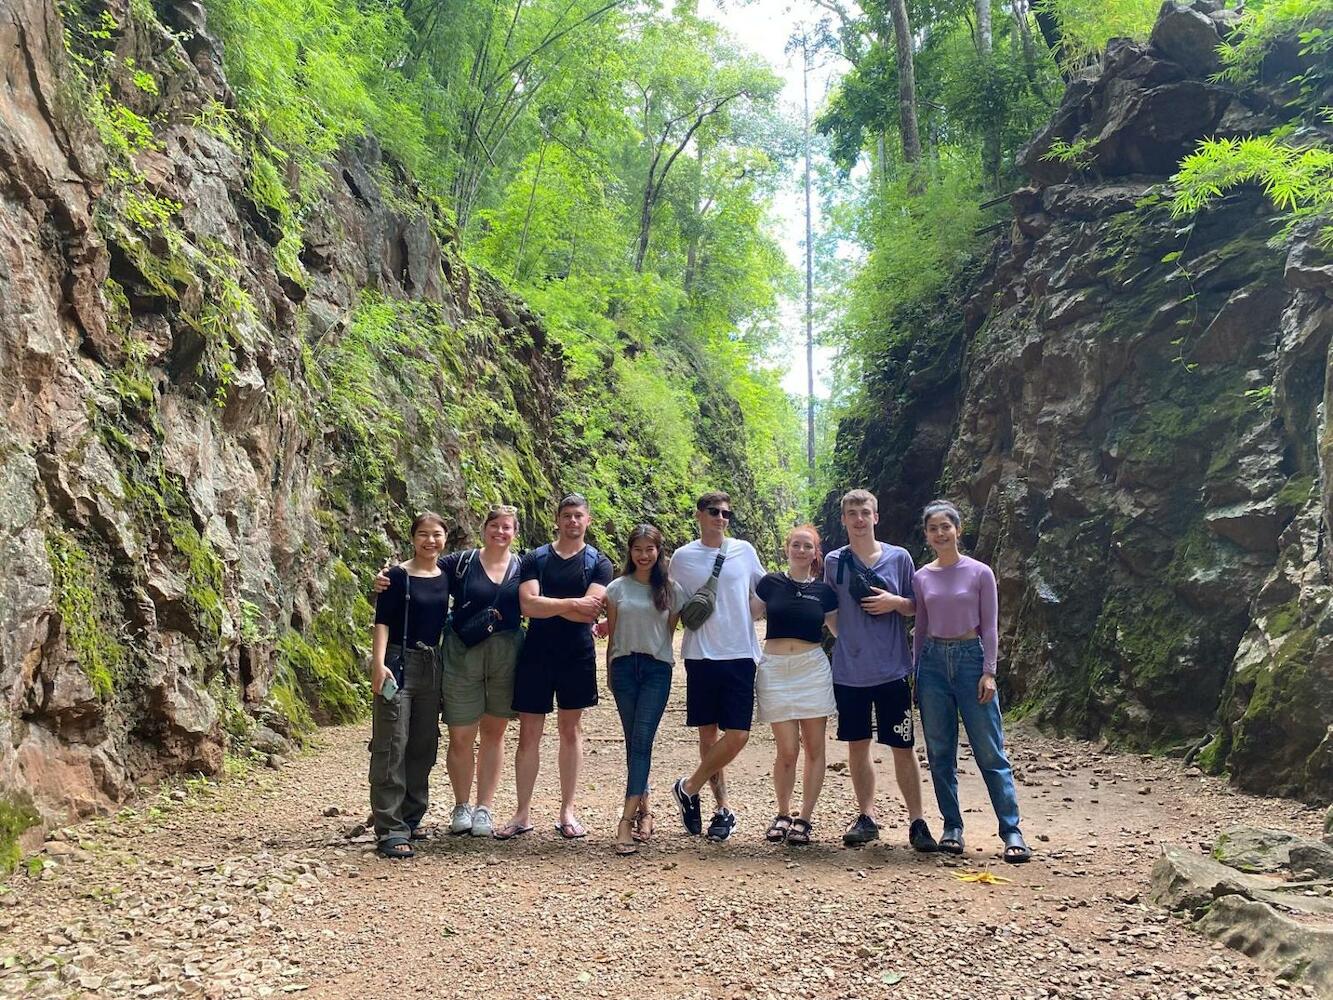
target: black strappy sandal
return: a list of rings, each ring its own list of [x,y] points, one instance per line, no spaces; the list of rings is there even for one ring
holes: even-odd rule
[[[961,828],[945,828],[938,843],[938,851],[955,855],[962,855],[964,851],[963,832]]]
[[[797,816],[792,818],[786,841],[787,845],[807,846],[811,841],[812,823],[805,818]]]
[[[408,839],[400,836],[385,838],[377,843],[376,850],[382,857],[392,860],[402,860],[414,858],[414,852]]]
[[[785,814],[779,814],[772,822],[765,835],[765,839],[770,843],[781,843],[788,838],[793,822],[792,817]]]
[[[1005,862],[1011,864],[1018,864],[1030,861],[1032,854],[1021,833],[1016,830],[1008,833],[1003,836],[1005,847],[1002,857]]]

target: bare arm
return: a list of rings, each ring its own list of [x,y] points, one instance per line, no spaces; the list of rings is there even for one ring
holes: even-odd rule
[[[568,610],[561,612],[559,616],[567,620],[585,624],[595,624],[600,617],[605,607],[605,586],[601,584],[591,584],[582,598],[572,599],[572,607]]]
[[[826,614],[824,619],[825,625],[832,636],[837,637],[838,633],[837,629],[838,613],[836,610]]]
[[[553,598],[545,597],[540,594],[540,583],[536,579],[522,582],[519,589],[520,609],[523,615],[532,619],[544,619],[561,616],[572,610],[577,600],[570,598]]]
[[[752,592],[749,599],[752,616],[756,621],[766,618],[766,603]]]
[[[384,663],[389,637],[389,630],[387,625],[377,624],[373,628],[373,635],[370,674],[373,692],[378,695],[385,680],[390,674]]]
[[[607,683],[609,688],[611,681],[611,673],[612,655],[611,651],[617,619],[617,605],[608,599],[606,607],[606,632],[608,640],[606,654]]]

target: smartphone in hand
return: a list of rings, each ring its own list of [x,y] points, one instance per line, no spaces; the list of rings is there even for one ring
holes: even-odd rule
[[[399,686],[391,672],[381,685],[380,696],[386,701],[392,701],[398,692]]]

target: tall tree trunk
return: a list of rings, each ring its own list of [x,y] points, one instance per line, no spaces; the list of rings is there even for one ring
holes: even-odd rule
[[[977,19],[977,44],[984,72],[987,91],[993,94],[995,85],[994,72],[993,36],[991,14],[991,0],[974,0]],[[984,175],[993,190],[999,191],[999,173],[1001,154],[1001,122],[999,118],[1000,108],[990,107],[990,119],[986,123],[984,129],[982,158]]]
[[[815,481],[815,433],[813,309],[813,263],[811,183],[811,152],[809,92],[810,56],[806,39],[803,35],[802,40],[803,70],[803,133],[804,155],[805,241],[805,323],[807,375],[807,478],[812,488]]]
[[[539,158],[535,169],[523,225],[512,274],[513,280],[518,280],[522,266],[522,262],[530,229],[530,224],[534,208],[536,191],[538,187],[548,141],[543,133],[539,148]]]
[[[904,158],[913,174],[912,186],[915,190],[920,184],[921,145],[918,125],[912,35],[905,0],[890,0],[890,8],[894,26],[896,61],[897,65],[900,126]]]
[[[1029,19],[1030,15],[1030,9],[1027,0],[1013,0],[1012,9],[1021,42],[1022,50],[1024,71],[1030,87],[1034,92],[1037,88],[1037,77],[1035,48]]]

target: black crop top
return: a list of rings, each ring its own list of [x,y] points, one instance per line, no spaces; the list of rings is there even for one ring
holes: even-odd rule
[[[821,580],[797,584],[783,573],[769,573],[760,580],[756,587],[756,594],[766,605],[767,630],[766,639],[793,638],[815,643],[822,642],[822,630],[825,614],[838,610],[837,594],[831,586]]]
[[[448,608],[449,576],[442,572],[432,577],[410,577],[410,606],[407,612],[408,647],[414,647],[419,643],[432,648],[439,644]],[[376,599],[374,623],[388,626],[390,644],[401,645],[404,616],[404,602],[407,586],[407,572],[400,566],[389,570],[390,586]]]

